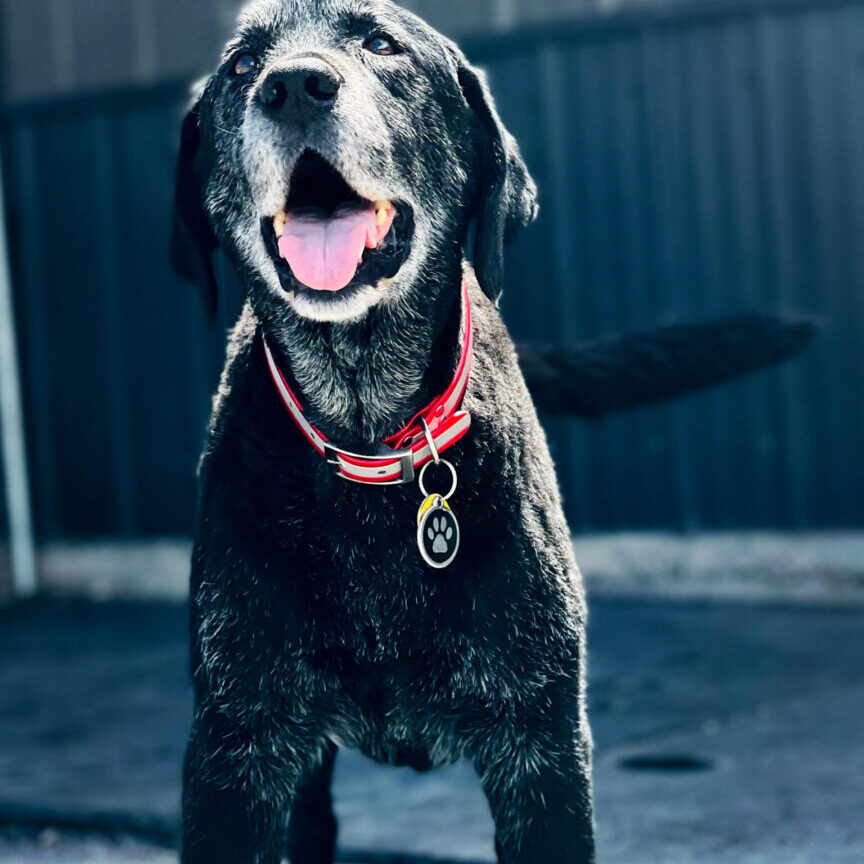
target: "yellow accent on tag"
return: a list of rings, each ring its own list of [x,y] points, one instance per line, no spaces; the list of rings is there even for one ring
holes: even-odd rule
[[[438,494],[434,494],[428,496],[421,505],[417,517],[417,524],[419,525],[423,517],[430,508],[435,505],[436,501],[440,500],[443,506],[444,507],[449,510],[451,509],[447,501]]]

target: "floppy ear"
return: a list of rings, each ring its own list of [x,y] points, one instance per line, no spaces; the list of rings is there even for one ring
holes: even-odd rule
[[[463,62],[459,66],[458,77],[465,99],[477,118],[484,134],[479,145],[481,149],[480,160],[481,177],[475,212],[476,222],[476,235],[473,264],[479,283],[487,295],[497,303],[503,288],[503,251],[519,231],[534,221],[538,212],[536,185],[530,175],[514,138],[504,127],[498,115],[484,73]]]
[[[172,233],[170,244],[170,261],[177,273],[200,288],[209,311],[215,313],[217,301],[217,287],[213,259],[213,255],[218,245],[218,241],[208,219],[204,206],[204,181],[200,158],[201,140],[199,126],[201,100],[197,100],[187,113],[182,127],[180,152],[176,172]]]

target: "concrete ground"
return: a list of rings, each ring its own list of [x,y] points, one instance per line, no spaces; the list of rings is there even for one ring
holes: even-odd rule
[[[864,850],[864,610],[772,606],[595,600],[591,605],[590,703],[596,742],[596,795],[600,864],[775,864],[861,864]],[[177,829],[180,765],[190,710],[185,641],[186,612],[182,604],[42,600],[0,610],[0,862],[8,864],[176,863],[171,847]],[[473,772],[467,764],[425,775],[371,765],[355,754],[342,753],[337,771],[336,792],[344,863],[492,861],[492,822]]]

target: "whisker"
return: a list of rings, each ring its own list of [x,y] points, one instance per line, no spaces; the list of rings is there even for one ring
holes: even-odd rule
[[[240,134],[238,130],[233,130],[219,126],[218,124],[214,124],[214,128],[219,131],[231,136],[235,137],[239,137]]]

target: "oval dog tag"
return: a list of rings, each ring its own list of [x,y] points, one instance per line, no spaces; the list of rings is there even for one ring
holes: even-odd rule
[[[460,537],[458,522],[447,501],[441,495],[430,495],[423,503],[418,514],[418,528],[417,537],[420,553],[429,566],[436,569],[444,569],[450,565],[458,552]]]

